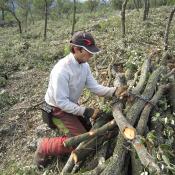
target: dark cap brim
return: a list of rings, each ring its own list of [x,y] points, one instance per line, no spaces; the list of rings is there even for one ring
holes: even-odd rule
[[[88,52],[92,54],[96,54],[96,53],[100,52],[100,50],[96,45],[86,46],[81,45],[70,42],[71,44],[78,47],[82,47],[84,49]]]
[[[100,49],[94,45],[90,46],[80,46],[82,47],[87,51],[92,54],[96,54],[96,53],[100,52]]]

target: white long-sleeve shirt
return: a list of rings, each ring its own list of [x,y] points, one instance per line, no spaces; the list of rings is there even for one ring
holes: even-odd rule
[[[99,84],[97,82],[94,78],[92,74],[88,63],[85,63],[79,64],[72,53],[71,53],[59,61],[58,62],[54,67],[51,72],[50,77],[48,88],[45,97],[46,104],[47,103],[52,106],[57,107],[68,113],[71,113],[75,115],[83,116],[84,110],[85,112],[85,107],[81,106],[78,105],[78,100],[83,91],[84,87],[86,87],[92,92],[98,95],[99,96],[112,96],[116,88],[114,87],[106,87]]]

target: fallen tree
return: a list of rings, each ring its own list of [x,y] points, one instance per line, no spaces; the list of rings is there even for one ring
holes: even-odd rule
[[[158,66],[153,72],[151,69],[152,66],[149,58],[143,63],[141,71],[139,71],[135,77],[134,82],[138,77],[138,73],[140,73],[140,78],[138,82],[134,88],[129,87],[128,92],[128,99],[131,98],[132,99],[130,103],[123,99],[119,99],[114,103],[112,107],[112,111],[113,119],[110,121],[104,121],[97,127],[93,127],[91,131],[75,137],[68,139],[64,144],[66,147],[79,145],[72,153],[67,163],[69,168],[65,172],[65,168],[63,169],[62,174],[71,173],[75,173],[83,164],[89,154],[94,153],[99,149],[104,142],[112,138],[116,137],[116,144],[112,155],[107,161],[103,155],[102,163],[97,163],[95,168],[92,170],[82,174],[100,174],[104,175],[123,174],[127,174],[128,166],[131,166],[131,161],[132,163],[133,174],[135,170],[136,171],[135,175],[142,171],[143,167],[146,167],[150,173],[161,174],[161,170],[152,155],[149,153],[142,140],[143,135],[144,136],[151,113],[153,109],[157,110],[157,104],[160,98],[163,96],[167,89],[172,88],[172,85],[166,83],[162,77],[168,78],[170,72],[166,73],[166,66]],[[115,85],[121,86],[125,84],[121,81],[121,77],[125,75],[120,73],[120,77],[116,72]],[[117,125],[119,129],[119,133],[117,137],[116,136],[115,129]],[[134,150],[130,157],[130,149]],[[137,153],[139,158],[137,161],[135,158]],[[103,148],[106,152],[107,147]],[[132,145],[132,149],[130,148]]]

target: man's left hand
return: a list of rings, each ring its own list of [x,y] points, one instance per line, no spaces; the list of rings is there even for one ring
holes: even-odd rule
[[[124,99],[123,98],[128,96],[128,90],[127,92],[128,86],[120,86],[122,87],[117,87],[114,93],[115,96],[120,99]]]

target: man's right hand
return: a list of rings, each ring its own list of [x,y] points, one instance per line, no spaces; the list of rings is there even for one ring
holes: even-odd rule
[[[128,91],[127,93],[128,86],[120,86],[122,87],[117,87],[115,93],[114,91],[114,95],[118,98],[122,98],[121,99],[128,96]]]
[[[91,117],[91,120],[96,120],[97,117],[98,119],[98,113],[99,115],[100,111],[99,109],[87,108],[86,107],[84,114],[83,115],[85,119],[86,120],[90,120]]]

